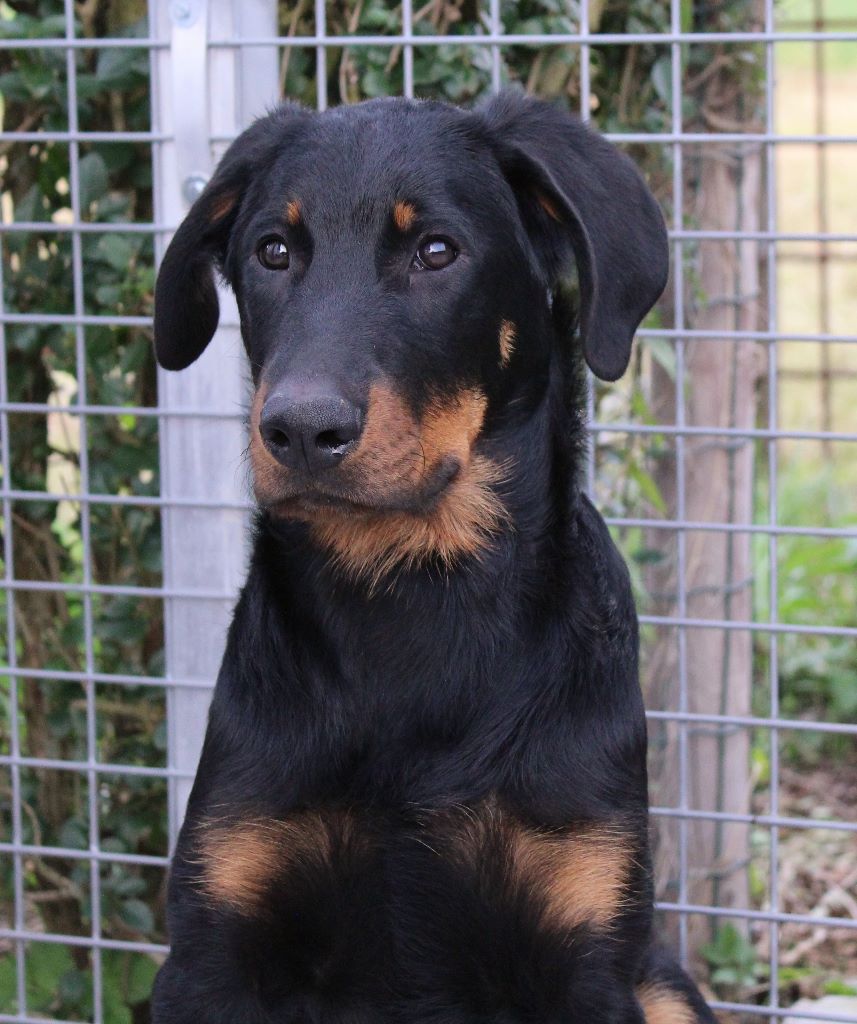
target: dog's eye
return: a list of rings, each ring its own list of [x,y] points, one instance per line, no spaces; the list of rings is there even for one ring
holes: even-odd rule
[[[263,267],[272,270],[283,270],[289,267],[289,250],[284,240],[279,237],[273,237],[264,241],[257,251],[258,258]]]
[[[458,254],[450,241],[440,237],[426,239],[419,247],[414,259],[414,265],[420,269],[436,270],[445,268],[455,260]]]

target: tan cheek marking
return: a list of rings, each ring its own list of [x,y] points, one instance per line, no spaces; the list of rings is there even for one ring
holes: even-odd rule
[[[430,406],[424,415],[420,434],[429,464],[434,465],[445,457],[454,456],[465,465],[469,461],[472,446],[481,430],[487,406],[487,400],[484,394],[475,389],[465,389],[450,401],[439,402]]]
[[[358,446],[351,459],[353,469],[363,486],[377,488],[381,480],[389,484],[395,482],[414,483],[422,467],[419,443],[419,427],[402,397],[387,385],[373,385],[370,390],[365,424]]]
[[[300,222],[302,214],[300,200],[294,199],[287,203],[286,210],[286,218],[288,223],[292,226],[296,226]]]
[[[647,1024],[698,1024],[698,1017],[694,1010],[677,994],[665,986],[654,983],[646,983],[637,989],[636,994],[644,1013]]]
[[[462,469],[427,514],[392,512],[352,516],[318,515],[312,520],[313,534],[319,544],[333,550],[337,565],[349,574],[368,578],[373,587],[386,573],[399,566],[410,568],[433,556],[449,567],[463,556],[479,553],[506,520],[506,512],[493,487],[504,478],[506,468],[471,452],[472,446],[481,428],[487,403],[486,397],[476,390],[465,390],[451,401],[434,403],[425,414],[421,425],[415,422],[401,398],[389,389],[374,387],[371,394],[364,433],[351,466],[364,487],[378,488],[379,481],[387,484],[387,494],[417,489],[425,476],[436,470],[442,458],[454,457]]]
[[[211,901],[226,905],[243,915],[254,915],[264,910],[264,902],[273,884],[299,863],[310,861],[317,864],[331,864],[334,848],[368,849],[368,841],[358,831],[353,817],[345,812],[304,812],[286,820],[250,820],[226,824],[213,820],[198,824],[198,860],[202,868],[200,888]]]
[[[563,220],[553,201],[540,191],[536,191],[536,197],[539,203],[551,219],[558,223],[562,223]]]
[[[237,194],[233,192],[227,192],[217,197],[214,201],[212,205],[209,217],[209,222],[213,224],[222,219],[230,213],[234,207],[237,201]]]
[[[268,385],[262,382],[254,395],[250,411],[250,434],[249,455],[253,476],[254,492],[258,501],[263,504],[275,500],[281,487],[286,469],[276,461],[265,446],[260,433],[259,426],[262,409],[268,393]]]
[[[411,203],[399,200],[395,203],[393,209],[393,218],[397,228],[403,232],[408,230],[413,226],[417,215],[415,207]]]
[[[515,324],[507,320],[503,320],[500,327],[499,336],[499,340],[500,360],[499,365],[503,368],[507,367],[514,351],[517,333]]]

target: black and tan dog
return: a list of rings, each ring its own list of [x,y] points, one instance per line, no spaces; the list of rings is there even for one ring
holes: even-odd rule
[[[597,135],[549,105],[507,94],[470,113],[435,102],[379,101],[318,115],[289,105],[258,121],[235,142],[172,241],[157,280],[155,334],[162,365],[179,370],[201,355],[218,322],[214,267],[236,292],[255,387],[249,448],[259,509],[250,575],[235,612],[193,794],[173,865],[169,902],[171,953],[155,984],[154,1019],[160,1024],[693,1024],[714,1020],[690,982],[652,943],[652,894],[647,832],[646,730],[637,674],[637,628],[627,572],[600,517],[581,491],[585,360],[599,377],[613,381],[627,366],[634,330],[664,288],[669,255],[662,215],[632,164]]]

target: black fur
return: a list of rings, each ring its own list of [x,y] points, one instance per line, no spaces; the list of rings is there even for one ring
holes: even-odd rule
[[[585,395],[581,351],[594,371],[612,381],[625,370],[635,329],[664,286],[669,253],[661,214],[633,166],[588,128],[546,104],[507,94],[472,113],[433,103],[383,100],[317,115],[286,105],[252,126],[231,148],[172,242],[161,268],[156,295],[156,352],[163,366],[184,368],[202,352],[217,324],[216,267],[236,291],[255,384],[267,393],[337,395],[366,413],[370,388],[382,379],[417,417],[468,389],[484,396],[485,414],[472,452],[504,470],[492,485],[506,516],[479,549],[449,560],[431,552],[372,577],[342,568],[314,531],[314,516],[431,516],[462,466],[449,459],[407,494],[391,491],[385,479],[347,478],[350,455],[322,474],[286,473],[281,498],[260,500],[250,572],[232,623],[195,786],[173,864],[168,905],[172,951],[158,978],[153,1004],[155,1024],[520,1024],[643,1024],[638,986],[653,981],[686,998],[701,1022],[714,1020],[680,969],[652,951],[652,897],[647,832],[646,730],[637,672],[637,628],[627,571],[601,519],[579,487]],[[521,880],[510,857],[509,824],[557,844],[593,827],[613,829],[631,857],[620,905],[610,929],[583,920],[562,928],[546,914],[544,896]],[[264,898],[244,908],[221,900],[199,882],[206,869],[205,829],[243,822],[293,822],[324,831],[325,856],[285,851],[265,860]],[[414,270],[413,253],[427,235],[452,239],[459,258],[443,271]],[[286,272],[262,268],[254,253],[272,231],[287,240],[292,262]],[[450,819],[478,835],[476,859],[462,857]],[[417,222],[396,227],[390,212],[400,199],[413,205]],[[498,329],[514,324],[514,351],[498,359]],[[299,223],[287,222],[288,201],[300,203]]]

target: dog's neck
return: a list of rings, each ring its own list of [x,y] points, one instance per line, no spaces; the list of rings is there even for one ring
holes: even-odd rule
[[[579,501],[578,475],[583,455],[582,424],[577,422],[570,430],[567,410],[559,417],[554,406],[568,397],[549,393],[524,422],[508,425],[483,439],[477,451],[486,464],[504,467],[499,479],[489,485],[501,513],[487,529],[478,551],[445,561],[431,557],[389,565],[382,573],[354,572],[343,566],[336,550],[320,543],[311,523],[287,521],[261,516],[257,523],[257,546],[266,553],[255,561],[279,590],[278,581],[300,581],[301,592],[308,598],[312,593],[324,607],[346,593],[348,609],[368,608],[377,616],[383,606],[406,609],[418,592],[423,601],[432,593],[439,603],[467,600],[467,594],[484,595],[497,586],[520,588],[524,597],[532,585],[529,575],[541,582],[559,553],[566,526]],[[273,574],[266,568],[272,561],[279,567]],[[383,519],[373,527],[383,529]]]
[[[330,745],[329,767],[319,779],[320,787],[352,771],[342,758],[360,748],[365,731],[386,737],[384,749],[371,755],[385,764],[386,750],[422,750],[425,743],[457,744],[474,763],[480,759],[484,737],[474,722],[511,737],[534,704],[549,720],[566,685],[569,621],[600,623],[589,578],[568,570],[591,543],[592,512],[576,485],[582,450],[582,425],[569,427],[568,410],[560,418],[548,397],[526,421],[496,440],[498,450],[515,458],[516,470],[499,492],[510,518],[481,556],[444,570],[422,567],[391,574],[385,585],[373,587],[340,572],[327,553],[313,542],[308,524],[260,519],[251,570],[230,637],[227,672],[233,692],[255,712],[259,730],[269,737],[271,758],[288,741],[294,760],[304,748],[299,723],[311,722]],[[577,650],[586,649],[587,640],[576,633]]]

